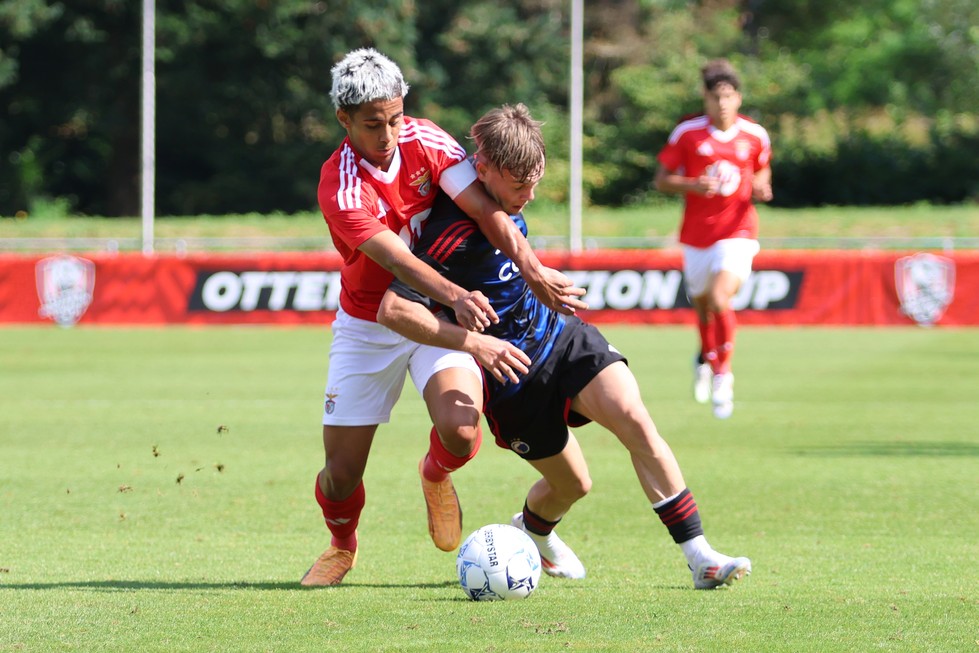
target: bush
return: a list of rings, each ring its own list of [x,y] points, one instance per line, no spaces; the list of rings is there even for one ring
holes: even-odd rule
[[[776,189],[774,205],[788,207],[834,205],[853,205],[858,206],[907,204],[923,201],[941,204],[979,199],[979,159],[975,155],[979,140],[979,130],[969,121],[936,121],[925,131],[920,130],[921,120],[906,120],[883,129],[845,117],[835,116],[836,124],[827,143],[825,125],[774,136],[773,178]],[[813,133],[820,133],[817,144]]]

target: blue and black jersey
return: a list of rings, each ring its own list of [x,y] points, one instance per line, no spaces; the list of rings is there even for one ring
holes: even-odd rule
[[[515,393],[527,379],[532,378],[534,368],[548,357],[566,323],[565,316],[549,309],[538,300],[525,282],[513,261],[490,244],[475,222],[446,195],[440,191],[414,250],[417,256],[460,287],[470,290],[479,290],[485,294],[500,318],[500,322],[487,328],[486,333],[511,343],[531,357],[531,374],[519,383],[498,384],[492,377],[486,376],[491,396],[499,399]],[[433,301],[397,280],[390,287],[399,295],[435,308]],[[527,235],[527,226],[523,215],[510,216],[523,234]],[[450,308],[439,306],[454,323],[455,317]]]

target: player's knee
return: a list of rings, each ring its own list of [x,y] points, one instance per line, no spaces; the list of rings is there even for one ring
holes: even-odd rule
[[[715,314],[723,312],[727,310],[730,303],[730,299],[725,292],[715,291],[709,295],[708,302],[708,308],[710,312]]]
[[[576,478],[574,483],[568,488],[568,493],[573,500],[577,501],[586,496],[590,492],[592,485],[592,481],[589,475],[584,475],[586,476]]]
[[[328,460],[319,477],[320,488],[326,497],[333,501],[341,501],[352,495],[362,481],[361,475],[339,461],[335,460]]]
[[[456,421],[435,426],[445,447],[449,452],[457,456],[466,456],[474,450],[479,445],[481,438],[481,432],[478,424],[473,424],[467,421],[461,422]]]

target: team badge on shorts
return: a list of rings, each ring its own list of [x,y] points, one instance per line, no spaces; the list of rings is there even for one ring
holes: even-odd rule
[[[87,259],[64,255],[45,258],[37,262],[35,269],[37,290],[40,302],[39,315],[54,320],[59,326],[69,327],[78,322],[93,300],[95,280],[95,264]]]
[[[530,445],[518,439],[513,439],[515,440],[510,441],[509,445],[512,450],[518,454],[525,455],[530,452]]]
[[[334,393],[326,392],[326,400],[324,404],[324,410],[326,414],[333,414],[336,407],[336,403],[335,399],[339,393]]]
[[[954,298],[955,272],[955,263],[950,259],[926,253],[919,253],[914,255],[898,259],[895,264],[896,291],[901,305],[901,311],[921,326],[931,326],[939,320]]]

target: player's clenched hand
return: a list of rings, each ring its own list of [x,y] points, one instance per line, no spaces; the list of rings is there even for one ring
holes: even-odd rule
[[[542,265],[538,276],[530,279],[530,275],[525,275],[525,279],[533,292],[547,307],[560,313],[568,315],[574,314],[576,310],[587,309],[588,305],[579,299],[587,292],[583,289],[575,286],[569,277],[557,270]]]
[[[713,197],[717,192],[720,186],[721,180],[715,175],[709,174],[699,176],[692,190],[697,193],[709,197]]]
[[[466,349],[480,365],[485,370],[491,373],[496,380],[502,383],[508,380],[514,383],[519,381],[519,375],[523,375],[528,373],[531,360],[523,351],[510,343],[488,335],[480,334],[471,334],[467,337],[468,345]]]
[[[499,322],[499,318],[488,300],[481,291],[473,291],[452,303],[452,308],[456,316],[457,323],[464,328],[471,331],[483,331],[486,327]]]
[[[770,202],[773,198],[773,194],[772,187],[770,182],[752,182],[752,196],[753,200],[763,202]]]

